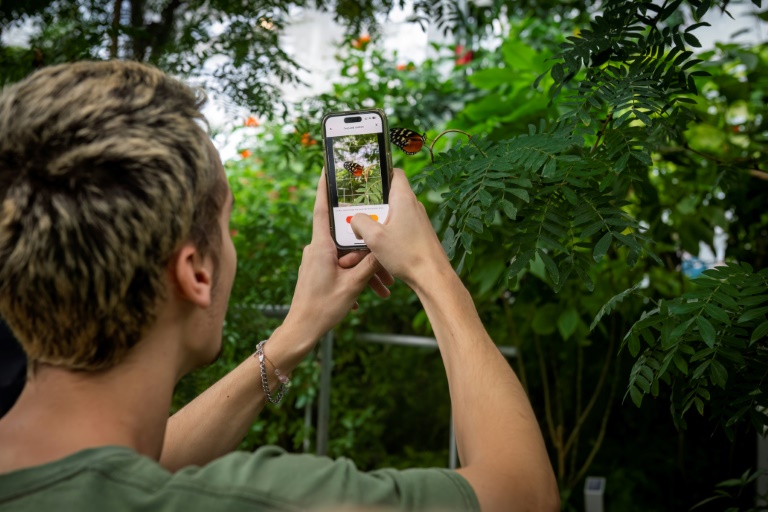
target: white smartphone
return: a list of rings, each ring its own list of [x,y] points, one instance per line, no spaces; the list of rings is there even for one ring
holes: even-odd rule
[[[392,173],[391,155],[386,115],[379,109],[361,110],[329,113],[324,116],[322,126],[329,205],[330,229],[337,248],[346,250],[367,249],[365,242],[355,236],[351,226],[351,218],[358,213],[363,213],[383,224],[389,212],[388,199]]]

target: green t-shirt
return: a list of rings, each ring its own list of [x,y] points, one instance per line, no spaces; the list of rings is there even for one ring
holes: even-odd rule
[[[254,453],[236,452],[220,458],[203,467],[190,466],[172,474],[153,460],[125,447],[110,446],[85,450],[51,463],[0,475],[0,511],[66,511],[178,510],[183,512],[301,510],[318,507],[330,509],[336,505],[374,505],[403,510],[468,511],[480,509],[475,493],[463,477],[453,471],[442,469],[410,469],[401,471],[390,469],[362,472],[349,460],[288,453],[277,447],[264,447]]]

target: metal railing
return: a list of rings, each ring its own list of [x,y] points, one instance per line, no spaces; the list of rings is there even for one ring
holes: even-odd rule
[[[317,409],[316,454],[325,456],[328,452],[330,408],[330,397],[333,362],[333,331],[329,331],[321,338],[319,351],[320,365],[320,379],[317,397],[318,402]],[[382,333],[362,333],[356,338],[362,342],[438,349],[438,344],[436,338],[419,336]],[[282,305],[266,305],[256,307],[260,312],[266,316],[274,318],[285,318],[290,306]],[[449,468],[454,469],[458,468],[458,459],[453,422],[449,417],[450,432],[449,437]],[[305,433],[303,441],[304,452],[309,452],[310,448],[309,434],[312,427],[312,402],[308,401],[305,407]],[[497,346],[501,353],[507,358],[513,358],[517,356],[517,347],[503,346]]]

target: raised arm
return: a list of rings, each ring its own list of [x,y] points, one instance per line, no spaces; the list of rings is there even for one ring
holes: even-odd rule
[[[356,215],[352,222],[354,231],[364,239],[382,265],[413,288],[419,297],[434,329],[447,372],[458,448],[463,468],[458,470],[474,489],[483,510],[553,512],[559,509],[559,497],[557,485],[540,429],[527,397],[515,374],[485,331],[469,294],[453,270],[434,232],[424,209],[412,192],[402,171],[396,170],[390,195],[390,215],[385,225],[378,224],[364,215]]]
[[[325,178],[320,177],[314,211],[312,242],[304,250],[296,288],[288,316],[282,326],[276,330],[265,345],[270,389],[276,389],[279,385],[272,362],[281,372],[289,374],[311,349],[319,338],[338,323],[356,304],[356,299],[367,284],[379,295],[385,297],[390,293],[386,287],[394,282],[392,276],[379,265],[373,255],[358,251],[339,258],[330,234]],[[171,417],[168,421],[160,463],[169,470],[174,471],[188,465],[203,465],[235,449],[242,440],[256,417],[267,403],[261,380],[259,362],[255,357],[249,357],[235,369]]]

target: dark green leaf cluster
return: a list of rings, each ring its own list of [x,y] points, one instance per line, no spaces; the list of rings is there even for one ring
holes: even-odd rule
[[[534,260],[542,260],[557,291],[574,270],[590,290],[594,287],[589,272],[594,262],[600,261],[613,246],[627,248],[627,260],[632,266],[647,249],[649,239],[629,212],[626,196],[634,182],[646,180],[653,152],[679,138],[694,116],[687,106],[696,102],[688,96],[698,94],[694,78],[708,73],[692,70],[699,61],[685,45],[701,46],[691,32],[706,24],[698,22],[682,31],[679,25],[671,22],[679,17],[680,1],[668,2],[662,7],[646,2],[611,2],[578,36],[568,37],[549,73],[553,79],[551,95],[560,112],[557,123],[531,128],[528,134],[501,141],[479,141],[454,148],[439,156],[436,162],[417,177],[421,184],[442,192],[451,216],[442,241],[451,258],[471,253],[474,239],[492,240],[494,231],[504,233],[503,245],[510,247],[508,278],[513,279]],[[569,84],[576,77],[577,87]],[[546,73],[534,82],[535,87]]]
[[[748,418],[759,432],[768,422],[768,418],[758,408],[768,406],[768,384],[764,381],[768,372],[768,315],[768,268],[755,273],[749,264],[731,264],[704,271],[704,276],[693,280],[696,288],[673,300],[659,302],[657,307],[643,314],[626,335],[623,344],[637,360],[632,370],[627,393],[638,407],[646,394],[658,395],[660,381],[672,385],[673,393],[672,410],[677,426],[685,428],[684,414],[693,406],[703,415],[706,402],[710,404],[713,417],[718,418],[727,434],[733,435],[733,426],[743,418]]]
[[[610,162],[600,155],[585,151],[583,138],[573,132],[573,125],[562,124],[547,128],[543,123],[538,129],[531,125],[528,134],[495,143],[482,139],[454,147],[438,156],[436,162],[415,178],[417,191],[426,186],[436,190],[448,189],[443,195],[443,208],[450,212],[450,220],[443,236],[443,243],[450,258],[471,253],[474,239],[492,240],[503,224],[504,238],[500,242],[509,249],[508,279],[513,279],[536,258],[542,259],[556,290],[560,288],[572,272],[578,274],[590,291],[595,286],[588,273],[593,261],[600,261],[612,245],[627,247],[629,261],[633,264],[646,249],[647,238],[643,235],[640,225],[622,208],[629,203],[617,197],[613,189],[600,185],[607,175],[613,176]]]

